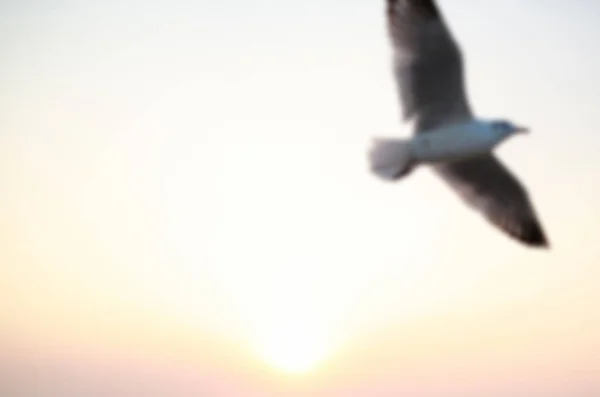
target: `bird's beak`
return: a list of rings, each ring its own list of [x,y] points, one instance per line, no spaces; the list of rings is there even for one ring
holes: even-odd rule
[[[517,127],[515,130],[515,132],[519,133],[523,133],[525,134],[530,132],[529,128],[525,127]]]

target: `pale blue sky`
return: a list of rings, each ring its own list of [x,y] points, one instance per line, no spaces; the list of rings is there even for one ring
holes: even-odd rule
[[[555,371],[586,371],[600,364],[597,341],[600,270],[599,159],[600,58],[598,54],[600,2],[594,1],[512,1],[448,0],[439,2],[466,56],[468,90],[473,107],[480,115],[506,117],[533,128],[532,135],[508,141],[498,152],[529,188],[553,247],[550,252],[529,251],[502,236],[461,203],[425,169],[397,186],[381,183],[368,174],[364,153],[371,135],[404,134],[390,67],[390,51],[385,30],[383,0],[237,1],[94,1],[5,1],[0,8],[0,210],[1,315],[12,333],[46,341],[38,329],[55,328],[55,338],[120,332],[113,313],[122,313],[130,329],[144,330],[149,316],[166,327],[235,342],[273,362],[272,351],[306,338],[306,350],[325,345],[320,354],[334,356],[338,346],[371,345],[370,335],[387,334],[389,353],[383,374],[401,367],[405,339],[392,337],[398,325],[414,328],[443,344],[428,316],[455,319],[470,334],[493,339],[495,310],[515,339],[503,339],[508,349],[518,341],[514,359],[529,363],[524,373],[550,374],[535,358],[542,353],[559,364]],[[377,374],[362,386],[370,390],[406,390]],[[535,330],[546,330],[550,336],[534,349]],[[498,376],[498,385],[471,387],[489,391],[515,380]],[[466,368],[478,368],[485,359],[468,356]],[[474,325],[479,318],[490,320],[486,333]],[[361,357],[345,364],[360,371]],[[527,386],[544,388],[533,374]],[[530,328],[513,331],[522,321],[531,321]],[[579,387],[599,387],[598,383],[574,383]],[[576,347],[563,347],[566,340],[578,340]],[[305,329],[301,338],[289,329]]]

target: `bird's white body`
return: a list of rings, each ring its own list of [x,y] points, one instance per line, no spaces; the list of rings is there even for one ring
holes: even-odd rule
[[[488,154],[501,142],[513,133],[512,131],[501,128],[497,128],[495,122],[474,119],[461,123],[457,123],[445,126],[429,131],[418,133],[408,139],[399,139],[389,138],[377,139],[370,154],[372,170],[375,174],[384,179],[394,180],[406,175],[419,164],[450,163]]]
[[[423,163],[446,162],[457,161],[489,153],[502,141],[507,137],[502,131],[498,131],[493,128],[493,124],[480,120],[474,120],[464,123],[456,124],[438,129],[417,134],[410,139],[409,144],[409,149],[410,155],[415,163]]]

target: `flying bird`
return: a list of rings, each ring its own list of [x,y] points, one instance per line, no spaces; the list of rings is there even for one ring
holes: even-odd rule
[[[492,224],[511,237],[530,247],[547,248],[549,244],[526,190],[518,180],[493,153],[494,148],[509,137],[526,133],[528,129],[503,119],[484,119],[473,116],[465,91],[461,51],[445,22],[439,8],[434,0],[387,0],[387,26],[393,49],[394,72],[405,121],[414,120],[414,133],[409,139],[375,138],[369,154],[370,169],[376,176],[389,181],[397,181],[408,175],[419,165],[427,164],[472,208],[478,211]]]

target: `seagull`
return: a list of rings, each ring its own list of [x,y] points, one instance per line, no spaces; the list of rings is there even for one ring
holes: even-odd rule
[[[518,180],[493,153],[493,149],[510,137],[526,133],[528,129],[507,120],[478,118],[473,115],[465,91],[461,51],[446,24],[438,6],[434,0],[387,0],[387,26],[393,49],[394,72],[405,121],[413,120],[413,134],[409,139],[387,138],[375,138],[369,154],[370,171],[382,180],[397,181],[411,173],[417,166],[427,164],[469,206],[483,215],[490,223],[510,237],[526,246],[534,248],[549,248],[549,244],[526,190]]]

